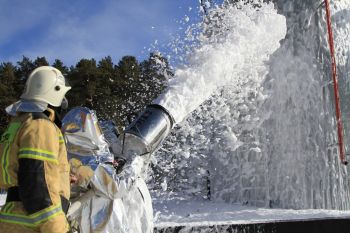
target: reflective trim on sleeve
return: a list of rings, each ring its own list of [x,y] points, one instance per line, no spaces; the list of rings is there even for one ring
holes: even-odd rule
[[[24,215],[9,213],[4,212],[0,211],[0,221],[5,222],[23,225],[31,227],[35,227],[48,220],[60,214],[64,214],[61,208],[61,205],[55,205],[57,206],[52,206],[36,213],[31,215]]]
[[[9,174],[8,168],[9,164],[9,153],[10,143],[6,142],[5,148],[4,149],[4,153],[2,157],[2,160],[3,180],[5,184],[10,184],[11,182],[11,178]]]
[[[3,180],[5,184],[11,184],[11,178],[8,171],[9,161],[10,148],[19,128],[21,127],[21,123],[17,122],[10,123],[10,124],[5,132],[1,137],[1,143],[3,143],[5,144],[2,156],[1,165],[2,163],[2,172]]]
[[[59,143],[64,143],[65,141],[64,142],[64,138],[60,133],[59,139]]]
[[[1,211],[4,212],[11,212],[12,208],[13,210],[14,204],[13,202],[8,202],[10,203],[6,203],[5,206],[4,205]]]
[[[23,159],[24,158],[40,160],[45,161],[53,162],[58,164],[58,161],[56,157],[53,152],[39,149],[35,148],[22,148],[19,150],[18,157],[19,159]]]

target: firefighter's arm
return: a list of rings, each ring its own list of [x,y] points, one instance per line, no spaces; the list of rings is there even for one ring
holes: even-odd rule
[[[45,119],[38,119],[32,121],[28,127],[25,127],[21,135],[19,152],[18,153],[19,164],[18,173],[18,183],[20,199],[23,203],[25,209],[30,215],[35,216],[36,222],[34,223],[40,227],[41,232],[60,233],[67,232],[67,222],[62,209],[60,193],[60,173],[58,156],[59,150],[59,140],[56,129],[53,123]]]

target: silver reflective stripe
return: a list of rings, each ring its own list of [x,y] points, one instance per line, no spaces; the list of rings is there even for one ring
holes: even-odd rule
[[[62,210],[61,205],[57,207],[51,210],[52,211],[45,212],[42,214],[34,218],[34,224],[40,224],[42,222],[47,220],[52,216],[59,212],[62,212],[63,214]]]
[[[52,151],[50,151],[34,148],[21,148],[18,153],[18,158],[21,159],[25,158],[28,159],[33,159],[58,163],[58,161],[56,157]]]
[[[12,223],[24,225],[33,227],[36,225],[33,222],[33,220],[25,216],[11,215],[6,213],[0,212],[0,221]]]
[[[50,159],[52,159],[56,160],[56,157],[53,155],[39,151],[31,150],[27,149],[29,150],[21,150],[18,154],[20,158],[25,156],[28,155],[38,156],[38,158],[42,157]]]
[[[29,226],[34,227],[40,224],[41,223],[46,221],[57,214],[61,212],[63,213],[60,205],[56,207],[52,209],[51,210],[52,207],[40,214],[35,214],[26,216],[24,215],[14,214],[10,213],[0,212],[0,221],[12,223],[25,225]]]

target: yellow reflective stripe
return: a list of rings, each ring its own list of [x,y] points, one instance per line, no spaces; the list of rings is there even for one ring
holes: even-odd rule
[[[9,207],[9,203],[6,203],[1,209],[1,211],[6,212],[7,208]]]
[[[8,142],[7,141],[4,150],[2,165],[3,165],[3,180],[5,184],[10,184],[11,180],[10,176],[9,175],[8,169],[9,163],[9,153],[10,143]]]
[[[61,134],[59,137],[59,143],[64,143],[65,142],[63,136]]]
[[[13,202],[8,202],[10,203],[6,203],[5,206],[4,205],[1,211],[4,212],[10,212],[10,210],[12,210],[14,205]]]
[[[9,206],[7,210],[7,212],[11,212],[12,211],[14,207],[14,203],[12,201],[11,203],[10,201]]]
[[[16,135],[18,130],[21,126],[21,123],[19,122],[12,122],[14,123],[10,123],[10,124],[5,132],[1,137],[1,143],[3,143],[5,144],[3,152],[1,164],[2,164],[2,172],[3,180],[5,184],[11,184],[11,178],[8,171],[9,163],[9,161],[10,147]]]
[[[35,148],[22,148],[19,150],[18,157],[20,159],[26,158],[33,159],[47,161],[51,162],[58,163],[58,161],[56,157],[53,152],[39,149]]]
[[[4,212],[0,211],[0,221],[18,224],[24,225],[32,227],[38,226],[40,224],[60,214],[64,214],[61,208],[61,205],[55,205],[57,206],[52,206],[36,213],[31,215],[24,215],[9,213]]]
[[[61,132],[59,134],[59,143],[63,143],[64,142],[64,138]]]
[[[60,203],[59,205],[50,206],[50,207],[44,209],[37,212],[28,216],[32,217],[30,218],[34,218],[46,213],[48,213],[55,209],[60,208],[61,208],[61,207]]]
[[[58,164],[58,160],[56,159],[49,158],[42,156],[35,155],[29,154],[23,154],[19,156],[20,159],[24,159],[24,158],[28,159],[32,159],[51,162]]]
[[[40,149],[34,148],[20,148],[19,152],[24,151],[30,150],[28,151],[34,151],[36,152],[45,154],[54,156],[55,155],[54,152]]]
[[[16,216],[11,214],[0,212],[0,222],[4,222],[8,223],[17,224],[23,225],[29,227],[35,227],[35,226],[33,223],[32,225],[32,221],[24,216]]]

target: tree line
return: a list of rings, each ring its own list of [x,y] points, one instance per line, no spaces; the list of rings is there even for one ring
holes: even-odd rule
[[[5,108],[12,103],[18,100],[23,91],[26,80],[32,70],[38,67],[43,66],[50,65],[59,69],[64,75],[72,88],[67,94],[70,108],[77,106],[85,106],[95,110],[99,119],[112,120],[121,128],[127,125],[139,112],[165,89],[168,78],[174,75],[166,58],[157,53],[151,53],[148,58],[140,62],[133,56],[125,56],[121,58],[117,64],[114,64],[110,55],[98,61],[94,59],[82,59],[74,66],[69,67],[65,66],[61,60],[56,59],[51,65],[45,57],[37,57],[34,61],[25,56],[15,64],[8,62],[4,62],[0,64],[0,134],[4,131],[9,121],[9,116],[5,113]]]

